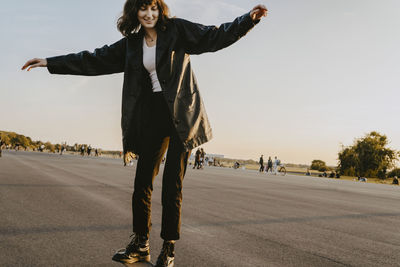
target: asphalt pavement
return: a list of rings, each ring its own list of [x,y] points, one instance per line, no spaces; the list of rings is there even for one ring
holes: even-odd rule
[[[176,266],[373,266],[400,266],[400,187],[303,176],[280,176],[261,174],[256,171],[213,167],[207,167],[202,170],[194,170],[189,166],[184,182],[181,239],[176,244]],[[129,244],[131,231],[131,204],[135,167],[123,167],[121,159],[87,157],[31,152],[4,151],[0,161],[0,266],[123,266],[110,260],[115,251]],[[153,224],[150,240],[152,261],[156,261],[162,242],[159,236],[161,217],[161,183],[163,166],[154,183],[152,220]]]

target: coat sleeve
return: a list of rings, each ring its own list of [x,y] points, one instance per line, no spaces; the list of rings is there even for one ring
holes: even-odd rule
[[[243,36],[259,22],[259,20],[255,21],[252,20],[249,12],[237,18],[232,22],[221,24],[219,27],[215,26],[207,26],[195,23],[182,19],[175,19],[177,26],[179,36],[185,47],[186,53],[191,54],[199,54],[207,52],[213,52],[224,48],[232,44],[238,40]]]
[[[124,38],[111,45],[106,45],[100,48],[95,49],[94,52],[84,51],[77,53],[47,58],[47,67],[49,72],[53,74],[63,74],[80,75],[91,76],[109,74],[121,72],[124,70],[127,38]]]

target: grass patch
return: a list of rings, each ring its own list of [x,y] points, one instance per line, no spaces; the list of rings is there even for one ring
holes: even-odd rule
[[[300,177],[303,173],[304,177],[307,170],[307,167],[292,166],[292,164],[290,164],[290,166],[285,165],[286,171],[287,169],[287,174],[300,175]],[[393,180],[392,178],[388,178],[384,180],[377,178],[367,178],[367,183],[384,184],[388,185],[392,185]],[[335,179],[337,178],[322,177],[318,177],[318,175],[324,173],[314,170],[309,170],[312,176],[313,177],[317,177],[323,179]],[[260,165],[258,164],[247,164],[246,163],[245,168],[249,170],[259,170]],[[357,177],[343,176],[342,176],[338,179],[342,180],[346,180],[351,181],[358,182]],[[328,170],[328,176],[330,172]]]

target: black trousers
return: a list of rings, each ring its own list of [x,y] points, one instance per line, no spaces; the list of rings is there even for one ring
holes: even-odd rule
[[[261,163],[260,164],[259,172],[263,172],[264,170],[264,165],[265,164]]]
[[[133,232],[149,237],[151,226],[151,199],[153,188],[153,182],[155,177],[158,173],[160,164],[167,149],[168,148],[163,174],[162,187],[162,218],[161,237],[165,240],[178,240],[180,236],[182,193],[182,184],[185,173],[190,152],[185,150],[173,124],[168,107],[162,92],[158,92],[149,94],[144,97],[143,110],[142,114],[146,117],[142,121],[142,144],[137,165],[132,202],[133,224]]]

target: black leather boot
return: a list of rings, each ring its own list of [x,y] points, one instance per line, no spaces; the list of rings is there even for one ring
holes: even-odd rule
[[[120,250],[113,256],[112,260],[123,263],[134,263],[140,261],[150,261],[150,257],[149,242],[148,238],[143,236],[138,236],[135,232],[132,236],[132,240],[131,241],[125,249]]]
[[[174,265],[174,257],[175,253],[174,252],[174,248],[175,242],[173,241],[164,241],[162,249],[160,254],[157,260],[155,267],[173,267]]]

